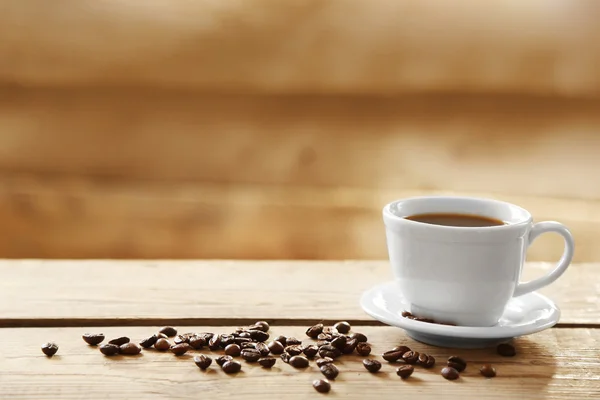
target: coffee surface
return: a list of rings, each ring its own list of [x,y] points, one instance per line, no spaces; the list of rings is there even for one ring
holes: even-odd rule
[[[406,217],[404,219],[430,224],[447,226],[466,227],[484,227],[506,225],[503,221],[482,216],[450,213],[428,213],[424,214],[419,214]]]

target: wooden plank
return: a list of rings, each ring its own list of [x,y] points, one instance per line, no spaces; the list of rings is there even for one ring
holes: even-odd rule
[[[3,1],[0,10],[0,80],[16,85],[43,86],[86,86],[98,84],[148,85],[226,91],[274,93],[389,93],[430,91],[511,92],[568,95],[598,95],[600,91],[600,47],[598,26],[593,16],[599,13],[597,2],[583,0],[555,0],[550,7],[545,1],[457,0],[450,5],[431,0],[378,1],[336,0],[325,3],[319,0],[301,1],[260,0],[251,4],[234,0],[209,1],[157,0],[150,2],[82,2],[78,0]]]
[[[375,395],[383,399],[410,398],[428,399],[451,398],[478,399],[512,399],[533,398],[569,399],[598,398],[600,391],[598,379],[600,375],[600,329],[551,329],[514,341],[519,353],[513,358],[501,358],[493,349],[473,350],[453,350],[431,347],[412,341],[401,330],[388,327],[365,327],[361,329],[368,337],[373,349],[371,358],[383,361],[382,370],[376,376],[365,371],[359,356],[344,355],[336,363],[341,372],[333,383],[328,397],[351,399],[365,399]],[[269,370],[242,361],[242,372],[234,376],[224,374],[214,363],[207,372],[200,371],[192,361],[193,354],[201,353],[215,356],[208,350],[194,351],[178,358],[171,354],[144,350],[140,356],[107,358],[101,355],[97,349],[86,345],[80,336],[94,328],[80,327],[61,329],[0,329],[0,380],[3,397],[14,399],[44,398],[49,399],[119,398],[136,399],[164,398],[177,399],[196,399],[199,395],[213,399],[261,399],[271,396],[280,396],[289,399],[305,399],[318,395],[311,386],[312,380],[323,377],[313,362],[306,370],[296,370],[278,360],[275,367]],[[395,374],[395,367],[382,360],[379,354],[400,344],[407,345],[417,351],[433,355],[438,363],[430,371],[417,366],[410,379],[402,380]],[[446,381],[438,373],[449,355],[459,355],[467,361],[467,368],[458,381]],[[126,335],[137,341],[155,332],[158,327],[112,327],[102,330],[110,338]],[[274,326],[271,335],[295,336],[307,343],[311,341],[300,327]],[[39,346],[50,339],[58,343],[60,352],[48,360],[41,352]],[[184,331],[228,333],[237,327],[216,327],[197,326]],[[498,370],[495,378],[487,379],[479,375],[478,368],[485,363],[491,363]]]
[[[575,262],[600,262],[600,249],[596,244],[596,233],[600,228],[600,202],[596,201],[475,192],[378,190],[343,187],[329,188],[324,187],[143,182],[90,179],[61,178],[0,174],[0,258],[86,258],[175,259],[204,258],[253,259],[386,259],[387,255],[381,210],[384,204],[398,198],[428,194],[457,194],[490,197],[513,202],[531,210],[536,221],[557,220],[567,225],[574,234],[577,248]],[[536,241],[528,253],[529,261],[557,261],[563,250],[562,238],[557,235],[545,235]]]
[[[286,261],[239,262],[229,261],[68,261],[4,260],[0,265],[0,326],[62,325],[109,324],[143,324],[185,320],[186,324],[222,324],[235,319],[267,319],[282,324],[294,320],[322,319],[327,320],[343,319],[376,323],[359,306],[359,295],[376,284],[392,279],[388,263],[384,261],[360,262],[356,261],[320,262]],[[561,324],[600,324],[600,284],[593,280],[597,273],[598,264],[578,264],[571,267],[557,282],[541,291],[555,301],[562,311]],[[524,281],[540,276],[552,265],[541,263],[529,263],[524,271]]]
[[[102,177],[275,185],[363,187],[393,190],[445,190],[593,199],[600,199],[600,185],[591,185],[600,166],[595,150],[600,146],[600,100],[563,100],[552,98],[480,96],[326,97],[201,96],[166,91],[86,90],[14,90],[0,90],[0,171]]]

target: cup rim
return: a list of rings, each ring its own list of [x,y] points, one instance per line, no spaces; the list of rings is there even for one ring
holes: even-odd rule
[[[398,199],[387,203],[383,208],[383,215],[386,219],[416,227],[426,227],[433,229],[447,231],[461,231],[465,232],[488,231],[495,231],[511,229],[522,227],[531,223],[533,219],[531,213],[524,208],[513,203],[505,201],[490,198],[471,196],[426,195],[428,196],[415,196]],[[429,224],[417,221],[407,219],[403,216],[397,215],[391,211],[391,207],[400,203],[411,201],[423,201],[432,199],[439,200],[447,199],[452,200],[476,201],[495,204],[515,209],[524,217],[517,222],[500,225],[496,225],[480,227],[474,227],[439,225]]]

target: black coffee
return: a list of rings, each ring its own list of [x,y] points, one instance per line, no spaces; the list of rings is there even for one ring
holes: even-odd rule
[[[506,225],[503,221],[492,218],[482,216],[474,215],[450,213],[429,213],[425,214],[419,214],[406,217],[404,219],[430,224],[446,226],[467,227],[484,227]]]

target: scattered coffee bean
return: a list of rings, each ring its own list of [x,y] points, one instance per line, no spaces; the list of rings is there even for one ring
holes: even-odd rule
[[[309,361],[306,357],[297,355],[298,356],[293,356],[289,359],[289,363],[292,367],[297,368],[305,368],[309,366]]]
[[[58,347],[54,342],[49,342],[42,345],[41,348],[42,351],[46,356],[51,357],[58,351]]]
[[[262,367],[267,368],[271,368],[275,365],[276,361],[277,360],[273,357],[263,357],[259,359],[258,362]]]
[[[283,346],[286,346],[287,344],[287,338],[284,336],[282,335],[275,337],[274,341],[280,342]]]
[[[100,352],[104,355],[107,356],[113,356],[119,354],[120,350],[120,347],[116,345],[112,344],[104,344],[99,347]]]
[[[168,339],[168,336],[164,334],[159,332],[159,333],[156,334],[156,335],[159,340],[161,338]]]
[[[380,362],[376,360],[372,359],[364,359],[362,363],[363,363],[363,365],[369,372],[374,373],[378,372],[380,370],[382,366]]]
[[[318,335],[322,333],[324,327],[322,323],[321,325],[320,323],[311,327],[306,330],[306,335],[314,339],[315,339],[319,336]]]
[[[288,337],[286,340],[286,344],[287,346],[294,345],[301,345],[302,343],[302,341],[294,337]]]
[[[331,363],[334,361],[333,359],[328,357],[323,357],[325,358],[318,358],[316,361],[316,363],[319,368],[324,365],[327,364]]]
[[[177,335],[177,331],[175,328],[168,326],[161,328],[158,333],[162,333],[169,337],[173,337]]]
[[[335,347],[339,350],[343,350],[347,342],[347,340],[346,336],[339,336],[332,340],[331,345]]]
[[[242,343],[242,345],[240,346],[242,350],[245,349],[256,349],[256,347],[257,343],[253,342],[245,342],[247,343]]]
[[[208,346],[211,351],[215,351],[221,348],[222,336],[220,335],[215,335],[209,340],[208,345]]]
[[[248,331],[244,331],[239,334],[239,338],[246,339],[251,339],[252,336],[250,332]]]
[[[250,330],[251,338],[256,341],[259,342],[263,342],[269,339],[269,334],[260,330]]]
[[[226,355],[236,357],[240,355],[241,353],[241,349],[239,345],[235,344],[231,344],[227,346],[226,346],[224,351]]]
[[[228,361],[222,365],[222,370],[227,374],[231,374],[236,373],[240,371],[242,366],[240,365],[242,364],[237,361]]]
[[[385,352],[385,353],[382,354],[382,358],[387,361],[390,362],[394,362],[400,359],[406,354],[410,352],[412,350],[406,350],[404,345]]]
[[[318,348],[319,348],[325,345],[330,345],[330,341],[322,340],[318,340],[316,344]]]
[[[417,363],[419,365],[424,365],[427,363],[428,359],[428,355],[424,353],[420,353],[418,358]]]
[[[403,361],[407,363],[408,364],[416,364],[418,360],[419,356],[419,353],[415,351],[408,351],[410,352],[406,352],[402,357]]]
[[[116,344],[114,345],[120,346],[122,345],[130,342],[130,338],[126,337],[121,337],[110,340],[108,343],[111,344]]]
[[[455,369],[459,372],[463,372],[467,366],[467,362],[463,359],[457,356],[450,356],[447,361],[447,365]]]
[[[163,338],[159,338],[154,345],[155,349],[159,351],[166,351],[170,349],[171,348],[171,344],[167,339]]]
[[[356,352],[361,356],[365,357],[369,355],[370,355],[372,349],[371,349],[370,345],[364,342],[361,342],[356,344]],[[350,341],[353,342],[354,340]]]
[[[352,340],[347,340],[347,342],[342,351],[343,354],[352,354],[355,350],[357,348],[358,344],[363,344],[365,343],[360,343],[355,339],[350,339]]]
[[[294,356],[302,354],[303,350],[302,346],[298,345],[291,345],[293,346],[288,346],[285,348],[285,352],[286,352],[292,356]]]
[[[323,365],[319,368],[321,372],[327,379],[332,380],[333,380],[338,376],[339,372],[338,368],[332,363],[328,363],[328,364]]]
[[[198,367],[203,370],[207,369],[212,363],[212,358],[209,357],[205,355],[197,355],[199,356],[195,356],[193,360]]]
[[[259,351],[262,356],[267,356],[270,354],[270,350],[267,344],[266,344],[262,342],[256,344],[255,349]]]
[[[497,346],[497,353],[502,356],[505,357],[511,357],[516,355],[516,351],[515,347],[508,343],[502,343]]]
[[[249,328],[249,330],[259,330],[264,332],[268,332],[270,328],[269,324],[265,321],[259,321]]]
[[[222,334],[221,339],[220,347],[224,349],[226,347],[231,344],[235,344],[236,337],[232,335],[223,335]]]
[[[319,348],[317,346],[313,345],[308,345],[303,348],[303,352],[306,357],[310,358],[314,358],[318,353]]]
[[[84,341],[90,345],[95,346],[99,344],[105,339],[105,335],[101,333],[95,334],[85,333],[82,337]]]
[[[276,340],[273,340],[268,346],[271,353],[277,355],[282,354],[284,351],[284,346],[280,341]]]
[[[223,355],[225,356],[220,356],[215,359],[215,361],[218,365],[222,367],[226,362],[234,360],[233,359],[233,357],[228,355]]]
[[[445,367],[441,369],[441,374],[445,379],[450,380],[455,380],[459,378],[459,372],[455,369],[451,367]]]
[[[496,369],[492,366],[488,364],[484,365],[480,368],[480,373],[485,377],[491,378],[496,376]]]
[[[396,374],[403,379],[405,379],[411,376],[414,371],[414,367],[411,365],[405,365],[401,366],[396,369]]]
[[[326,393],[330,391],[331,387],[330,383],[328,381],[320,379],[321,380],[314,380],[312,384],[315,390],[320,393]]]
[[[184,355],[187,351],[191,350],[191,346],[187,343],[179,343],[181,344],[177,344],[170,347],[171,352],[175,355],[178,356]]]
[[[333,340],[335,338],[330,334],[326,333],[322,333],[318,335],[317,338],[320,341],[325,341],[329,342]]]
[[[188,343],[189,345],[190,338],[184,335],[179,334],[181,335],[176,335],[173,341],[174,341],[175,344]]]
[[[351,326],[348,322],[344,321],[343,321],[335,324],[333,327],[336,331],[342,334],[346,334],[351,331]]]
[[[285,352],[281,354],[280,357],[284,363],[289,363],[289,359],[292,357],[287,353]]]
[[[350,339],[355,339],[359,342],[368,342],[368,340],[367,336],[361,333],[357,332],[350,334]]]
[[[254,349],[243,349],[241,352],[241,357],[248,362],[256,362],[261,358],[261,354],[258,350]]]
[[[196,350],[199,350],[203,348],[207,343],[204,337],[198,336],[191,336],[190,339],[189,343],[192,348]]]
[[[254,343],[251,338],[246,338],[236,337],[233,339],[233,343],[241,346],[242,345],[246,343]]]
[[[156,343],[158,339],[157,334],[156,336],[155,334],[151,336],[145,339],[144,339],[140,342],[140,346],[144,348],[148,348],[152,346]]]
[[[127,355],[136,355],[140,353],[141,351],[141,347],[134,343],[130,342],[129,342],[120,346],[120,350],[118,351],[122,354]]]
[[[401,313],[402,317],[407,317],[412,316],[412,313],[411,313],[407,311],[404,311]]]
[[[423,364],[423,367],[428,369],[433,367],[434,366],[436,361],[434,357],[430,355],[428,355],[427,363]]]
[[[340,356],[341,355],[341,351],[335,347],[331,345],[324,345],[319,348],[319,356],[323,358],[328,357],[334,359]]]

